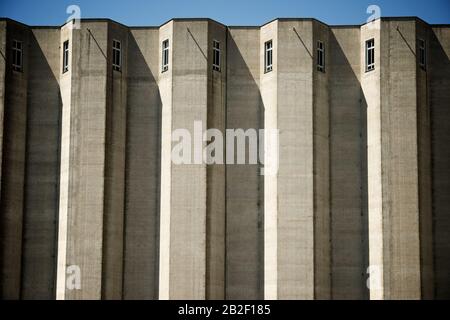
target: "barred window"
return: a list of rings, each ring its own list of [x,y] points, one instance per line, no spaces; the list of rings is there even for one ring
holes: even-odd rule
[[[13,40],[12,47],[12,52],[13,56],[12,59],[12,64],[13,70],[21,72],[23,71],[23,44],[22,42],[17,40]]]
[[[325,50],[324,45],[322,41],[317,41],[317,70],[323,72],[325,72]]]
[[[162,46],[162,72],[164,72],[168,70],[169,66],[169,40],[167,39],[163,41]]]
[[[213,40],[213,70],[218,71],[220,71],[220,53],[221,55],[220,48],[220,42],[215,40]]]
[[[366,72],[369,71],[371,71],[375,69],[375,50],[374,39],[371,39],[366,41]]]
[[[121,71],[122,65],[121,46],[121,42],[117,40],[113,40],[113,48],[112,46],[113,52],[113,63],[112,61],[113,70],[120,71]]]
[[[419,53],[419,65],[424,69],[426,69],[426,44],[425,40],[421,39],[418,39]]]
[[[273,67],[273,51],[272,40],[268,40],[270,41],[265,42],[264,49],[265,47],[265,53],[264,57],[265,61],[265,72],[269,72],[272,71]]]
[[[63,44],[63,68],[62,72],[64,73],[68,71],[69,69],[69,40],[66,40]]]

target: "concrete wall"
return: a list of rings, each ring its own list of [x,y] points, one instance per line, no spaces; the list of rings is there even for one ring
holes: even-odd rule
[[[161,204],[161,217],[170,215],[169,239],[160,242],[165,247],[169,241],[169,257],[159,263],[162,271],[168,274],[160,285],[160,298],[180,299],[187,298],[193,299],[224,298],[224,277],[223,264],[225,251],[223,241],[216,237],[224,235],[224,168],[212,167],[208,170],[202,160],[196,158],[194,145],[192,152],[192,164],[170,164],[170,186],[167,190],[170,194],[170,212],[165,203]],[[224,128],[224,115],[221,100],[225,93],[209,92],[208,79],[212,67],[208,59],[208,53],[210,49],[208,21],[174,21],[170,46],[171,62],[169,69],[173,68],[172,73],[167,75],[172,77],[171,100],[171,130],[184,129],[189,131],[193,143],[202,150],[206,143],[195,141],[199,138],[194,131],[194,122],[201,123],[201,133],[211,124]],[[217,36],[223,39],[225,33],[214,30],[212,36]],[[220,83],[220,79],[214,80],[213,73],[210,79],[213,90],[216,81]],[[163,154],[163,162],[168,160]],[[174,140],[172,147],[178,142]],[[208,104],[208,95],[211,99]],[[163,179],[169,179],[165,175]],[[167,201],[165,195],[163,201]]]
[[[418,63],[418,41],[416,41],[416,46],[415,50],[416,54],[417,100],[417,128],[418,134],[417,138],[418,150],[418,173],[419,195],[419,221],[421,268],[421,290],[422,298],[431,300],[434,296],[434,289],[435,283],[434,278],[433,235],[432,196],[432,172],[431,161],[432,157],[431,130],[431,116],[429,88],[428,86],[429,80],[428,66],[422,67]],[[427,46],[430,42],[430,35],[431,31],[425,23],[421,21],[416,21],[416,38],[425,40]],[[428,48],[425,52],[430,52]]]
[[[264,242],[263,218],[264,198],[264,177],[260,173],[261,165],[227,165],[226,170],[227,201],[226,208],[226,299],[262,299],[264,295]],[[260,70],[260,33],[259,28],[229,28],[227,44],[227,70],[226,124],[229,129],[241,128],[245,130],[252,128],[264,128],[264,109],[259,88]]]
[[[3,58],[0,62],[0,167],[1,169],[3,146],[4,124],[5,93],[5,87],[6,65],[6,55],[5,57],[6,49],[6,43],[7,25],[7,21],[0,21],[0,43],[1,49],[0,47],[2,58]],[[0,193],[1,191],[1,182],[0,184]],[[0,180],[1,178],[1,170],[0,171]]]
[[[371,278],[371,298],[396,299],[416,299],[432,297],[433,286],[432,273],[431,205],[430,172],[430,120],[426,92],[423,82],[425,76],[417,66],[416,49],[416,20],[385,20],[371,30],[367,25],[361,34],[362,38],[369,39],[375,35],[376,47],[380,53],[376,61],[376,70],[368,72],[363,76],[367,81],[371,77],[378,77],[381,86],[375,88],[365,81],[367,91],[366,98],[368,105],[368,126],[369,208],[370,265],[375,268]]]
[[[22,281],[21,296],[25,299],[51,299],[55,297],[57,227],[59,190],[60,135],[61,99],[59,86],[60,62],[60,49],[59,45],[60,33],[59,28],[39,28],[33,30],[30,36],[29,57],[28,97],[27,102],[27,139],[24,200],[22,260]]]
[[[62,73],[63,63],[62,55],[60,55],[59,72],[60,93],[62,103],[60,131],[60,144],[61,148],[60,152],[59,185],[59,208],[58,223],[57,264],[56,289],[56,299],[64,299],[66,286],[66,275],[67,245],[68,220],[70,209],[70,195],[73,189],[70,184],[71,170],[71,149],[72,143],[71,138],[72,116],[71,118],[72,108],[72,74],[73,70],[72,66],[76,60],[74,58],[73,31],[69,23],[61,28],[59,44],[59,49],[63,48],[63,43],[68,40],[70,52],[69,59],[69,68],[67,72]]]
[[[226,291],[225,282],[225,272],[226,212],[226,178],[224,160],[222,159],[217,163],[207,166],[207,205],[206,232],[207,236],[206,243],[206,280],[207,284],[206,291],[206,299],[224,299]],[[212,21],[208,21],[207,55],[208,59],[207,72],[207,88],[208,92],[207,103],[207,129],[218,129],[221,133],[225,132],[226,124],[226,99],[227,41],[227,29],[225,26]],[[220,71],[213,70],[213,41],[219,41],[221,51],[220,60]],[[213,160],[213,154],[208,152],[206,156],[209,162]],[[225,150],[225,144],[221,147]]]
[[[448,299],[450,296],[450,279],[448,271],[450,267],[450,217],[449,213],[450,199],[450,169],[448,165],[448,160],[450,157],[450,131],[449,127],[450,119],[450,115],[448,111],[448,107],[450,99],[450,92],[448,89],[450,85],[450,80],[448,76],[450,72],[450,32],[448,26],[432,27],[428,32],[429,38],[428,82],[429,81],[428,89],[431,113],[432,135],[432,177],[433,225],[434,262],[435,292],[435,297],[441,299]]]
[[[102,297],[102,269],[104,244],[104,206],[106,202],[105,195],[105,154],[107,130],[106,126],[107,122],[107,70],[108,66],[105,54],[108,50],[108,24],[104,22],[83,23],[81,29],[74,29],[72,37],[71,94],[70,136],[69,189],[69,209],[67,220],[66,266],[79,266],[81,273],[81,290],[65,290],[65,299],[98,299]]]
[[[261,27],[259,43],[259,54],[260,86],[261,98],[264,109],[264,129],[266,130],[279,128],[277,115],[278,111],[278,71],[277,67],[278,57],[278,21],[274,21]],[[264,299],[277,299],[279,295],[278,291],[279,273],[278,233],[279,229],[278,222],[278,213],[279,209],[278,198],[278,173],[264,178]],[[273,51],[272,58],[273,70],[266,73],[264,63],[264,54],[265,43],[271,40]],[[268,163],[269,154],[265,151],[264,156],[264,163]],[[280,153],[282,158],[282,146],[279,146]]]
[[[416,18],[386,18],[361,26],[330,27],[313,19],[278,19],[260,27],[228,27],[208,19],[175,19],[159,27],[129,28],[109,20],[82,20],[80,29],[72,29],[72,22],[60,27],[31,28],[9,20],[0,20],[0,48],[5,57],[0,63],[1,194],[0,235],[1,296],[5,298],[112,299],[367,299],[394,299],[444,298],[448,296],[448,176],[447,171],[448,119],[448,26],[431,26]],[[194,121],[200,121],[202,133],[207,129],[279,129],[279,171],[274,175],[261,175],[262,165],[205,164],[194,156],[195,147],[203,149],[205,141],[195,146]],[[180,142],[171,140],[174,129],[188,129],[194,146],[191,159],[201,164],[176,164],[171,161],[172,148]],[[24,72],[14,72],[11,67],[11,39],[24,40]],[[365,71],[365,40],[375,38],[375,71]],[[122,71],[112,71],[112,39],[122,41]],[[417,65],[417,38],[426,39],[429,62],[425,69]],[[273,71],[264,73],[264,42],[273,40]],[[212,70],[213,39],[221,43],[221,71]],[[325,45],[325,72],[317,71],[317,40]],[[162,41],[169,39],[169,70],[161,71]],[[74,281],[69,266],[80,267],[81,289],[70,289],[66,284]],[[62,73],[62,44],[69,39],[69,72]],[[267,165],[270,154],[261,152]]]
[[[414,21],[401,22],[395,21],[386,21],[381,24],[381,50],[382,54],[381,75],[381,139],[383,199],[383,240],[385,249],[383,270],[384,278],[384,298],[390,299],[407,298],[413,298],[417,299],[421,297],[421,266],[419,229],[420,225],[418,156],[418,132],[417,125],[420,120],[417,116],[416,58],[410,47],[414,48],[416,39]],[[385,45],[388,49],[383,50]]]
[[[26,142],[27,108],[28,76],[29,72],[28,65],[29,57],[28,55],[30,32],[26,26],[8,20],[6,27],[6,45],[5,60],[7,65],[12,64],[12,40],[22,41],[23,49],[23,71],[13,71],[11,67],[6,68],[4,77],[5,89],[3,120],[3,138],[0,210],[1,214],[0,231],[0,276],[2,280],[0,286],[0,296],[4,299],[18,299],[20,295],[21,280],[22,240],[24,197],[24,193]]]
[[[160,71],[159,66],[159,31],[156,27],[149,29],[132,29],[128,37],[127,116],[127,126],[126,173],[125,226],[124,279],[123,295],[124,299],[158,299],[158,293],[159,210],[160,167],[161,123],[161,98],[156,79]]]
[[[368,295],[368,289],[366,285],[366,275],[368,264],[367,207],[366,131],[366,114],[365,97],[361,94],[360,73],[360,27],[333,27],[330,34],[330,44],[326,53],[328,65],[325,71],[329,73],[330,132],[330,164],[331,246],[331,293],[333,299],[366,299]]]

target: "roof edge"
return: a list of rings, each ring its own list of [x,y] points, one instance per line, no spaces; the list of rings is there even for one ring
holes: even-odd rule
[[[210,18],[172,18],[159,25],[147,26],[129,26],[109,18],[82,18],[80,22],[110,22],[131,29],[159,28],[173,21],[203,21],[212,22],[228,28],[261,28],[275,21],[313,21],[332,28],[347,27],[360,27],[376,20],[387,21],[402,21],[413,20],[420,21],[423,23],[432,27],[450,27],[450,24],[431,24],[417,16],[393,16],[391,17],[382,17],[360,24],[338,25],[329,25],[315,18],[308,17],[290,18],[283,18],[281,17],[275,18],[261,25],[227,25]],[[73,20],[69,20],[60,25],[29,25],[13,19],[5,17],[0,17],[0,21],[8,21],[32,28],[60,28]]]

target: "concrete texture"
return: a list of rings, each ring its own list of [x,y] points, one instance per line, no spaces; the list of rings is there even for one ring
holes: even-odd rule
[[[159,73],[159,32],[155,27],[148,29],[132,29],[128,37],[127,118],[126,171],[124,261],[123,295],[124,299],[158,299],[158,274],[159,224],[160,167],[161,123],[161,98],[156,79]]]
[[[61,99],[59,83],[60,63],[59,48],[60,30],[43,28],[32,30],[29,49],[30,55],[28,85],[26,157],[23,228],[22,263],[22,277],[21,298],[49,299],[54,298],[56,266],[55,259],[57,252],[56,248],[59,190],[60,137]]]
[[[450,134],[448,129],[450,30],[449,25],[430,25],[417,18],[385,18],[360,26],[329,26],[314,19],[278,19],[258,27],[228,27],[208,19],[173,19],[159,27],[128,27],[107,19],[82,19],[80,29],[73,29],[71,21],[60,27],[30,27],[8,19],[0,20],[0,114],[1,208],[0,219],[0,296],[5,299],[418,299],[449,298],[450,247],[448,146]],[[279,171],[274,175],[260,175],[263,164],[176,164],[171,161],[174,129],[187,129],[194,138],[194,121],[202,121],[202,129],[279,129]],[[11,45],[13,38],[24,42],[24,72],[11,70]],[[365,71],[365,40],[375,38],[375,70]],[[122,70],[112,70],[112,40],[122,42]],[[417,64],[417,38],[426,40],[428,63],[425,69]],[[264,73],[264,42],[273,42],[273,70]],[[212,69],[213,40],[221,42],[221,71]],[[67,286],[72,265],[80,268],[81,288],[74,289]],[[317,40],[325,46],[325,71],[317,71]],[[169,39],[169,69],[162,71],[162,41]],[[62,45],[69,39],[69,71],[62,73]]]
[[[14,71],[11,67],[5,68],[4,78],[5,88],[3,119],[2,164],[1,185],[1,195],[0,210],[1,214],[0,233],[0,276],[2,280],[0,286],[1,296],[7,299],[18,299],[20,295],[21,280],[23,220],[26,144],[28,73],[29,57],[23,56],[23,71]],[[29,44],[30,32],[29,28],[16,22],[7,22],[6,27],[6,37],[5,48],[11,48],[13,39],[21,41],[24,48],[27,48]],[[5,64],[10,66],[12,58],[5,49]]]
[[[333,27],[330,34],[330,44],[328,52],[329,72],[330,134],[330,197],[331,215],[330,219],[331,251],[331,293],[333,299],[359,299],[368,297],[368,289],[365,282],[368,263],[367,209],[366,127],[366,111],[364,97],[361,93],[360,82],[360,28]]]
[[[264,176],[260,175],[260,165],[256,164],[247,165],[226,165],[226,172],[226,284],[226,299],[262,299],[264,295],[264,218]],[[242,28],[237,27],[229,29],[227,43],[227,71],[226,124],[229,129],[240,128],[244,130],[264,127],[264,108],[259,87],[260,79],[260,33],[259,28]]]

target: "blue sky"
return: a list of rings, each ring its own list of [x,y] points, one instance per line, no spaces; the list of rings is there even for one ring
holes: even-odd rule
[[[30,25],[60,25],[65,22],[68,16],[65,9],[70,5],[74,4],[80,6],[82,18],[109,18],[128,25],[158,25],[172,18],[187,17],[208,17],[228,25],[259,25],[277,17],[314,17],[328,24],[357,24],[364,23],[370,15],[366,13],[367,7],[372,4],[378,5],[381,10],[381,16],[418,16],[430,23],[450,23],[450,0],[389,0],[380,1],[370,0],[269,0],[164,0],[78,0],[0,0],[0,16],[14,19]]]

